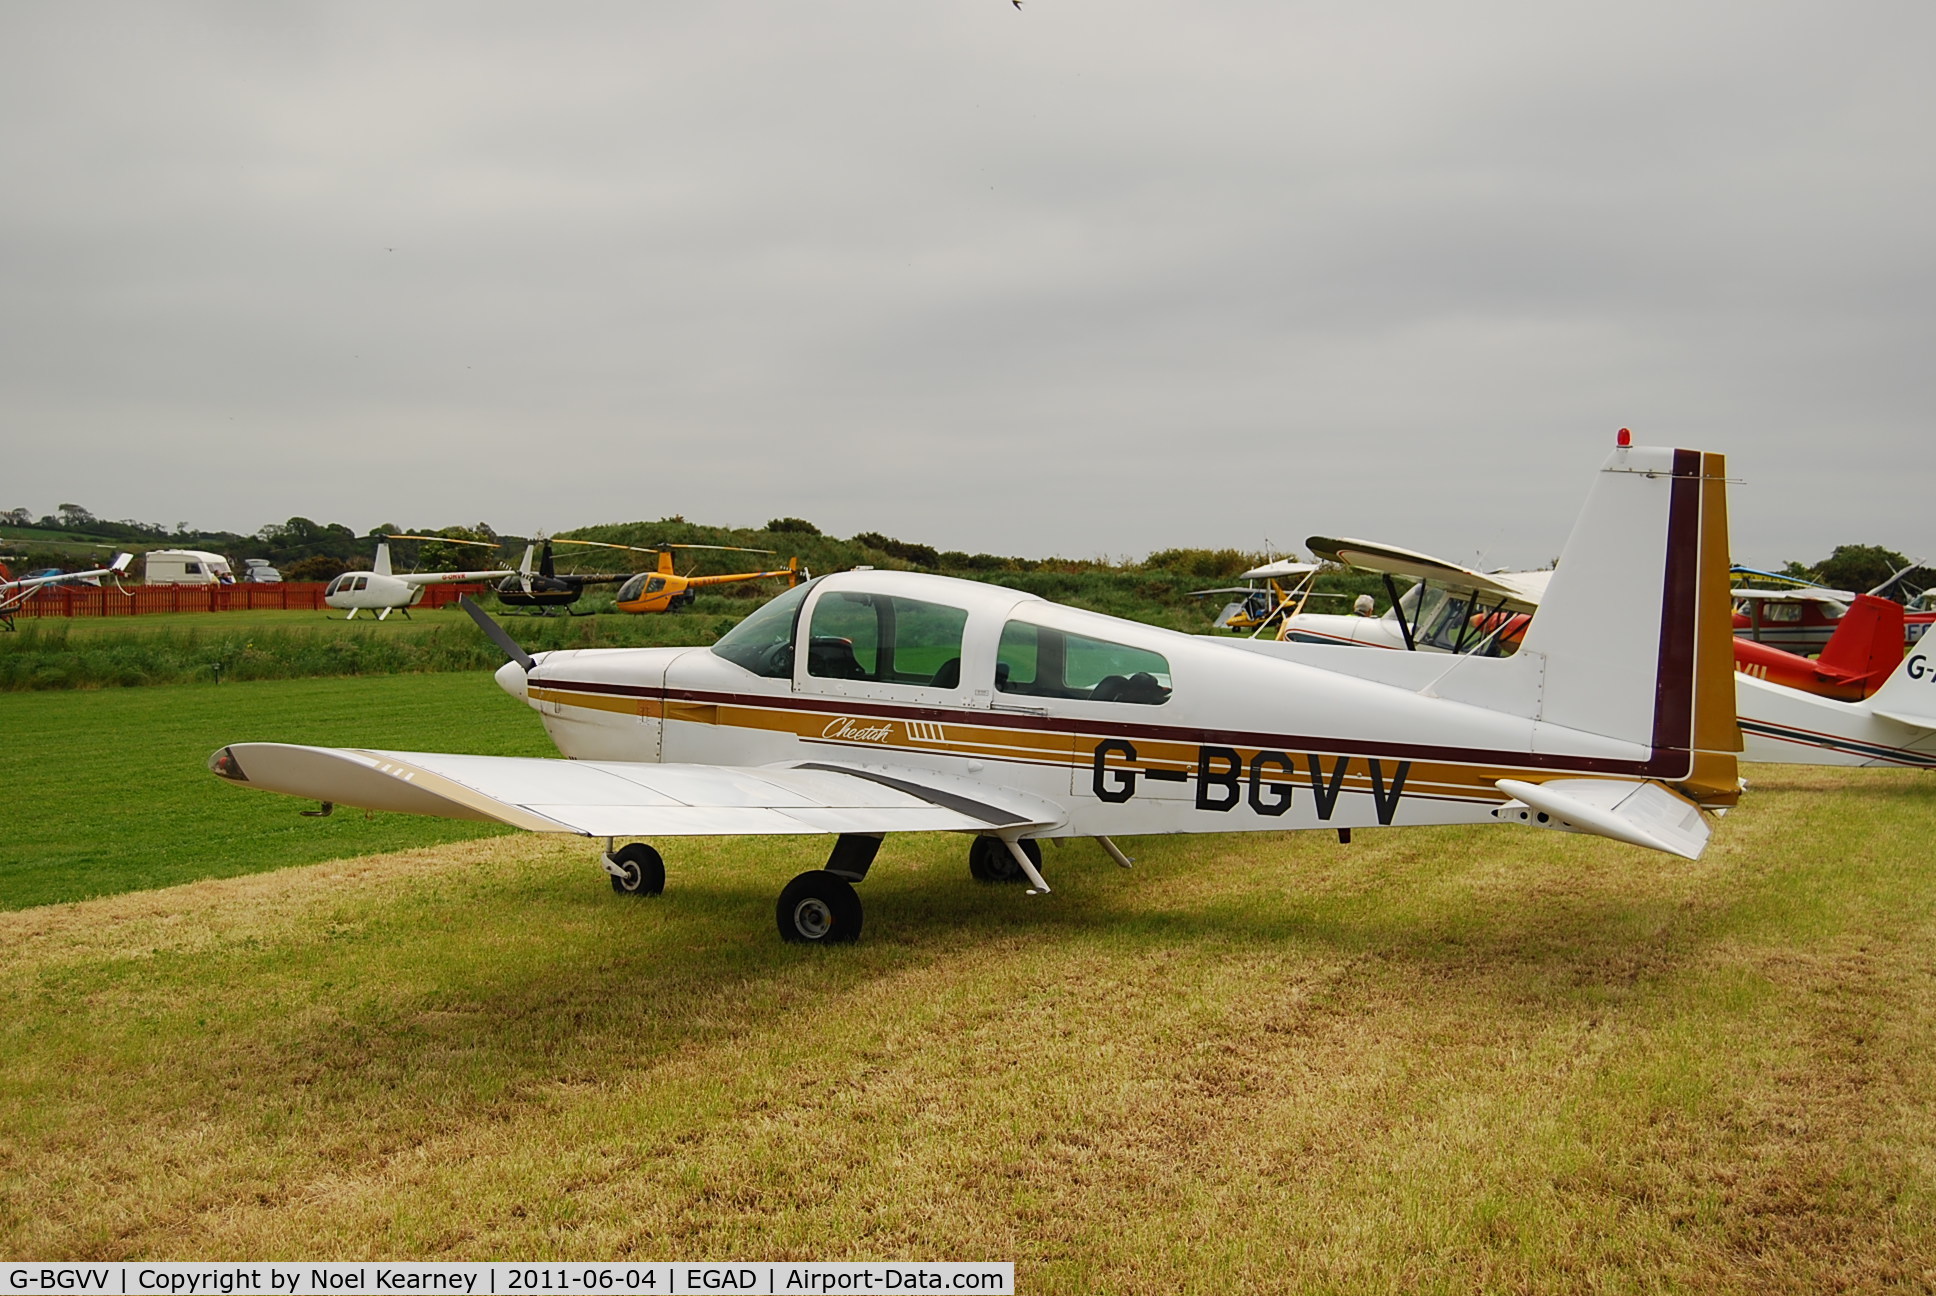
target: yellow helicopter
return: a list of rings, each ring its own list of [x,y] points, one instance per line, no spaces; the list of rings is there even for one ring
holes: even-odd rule
[[[785,577],[790,588],[799,584],[803,576],[810,579],[812,575],[801,570],[797,556],[783,569],[709,575],[681,575],[674,569],[672,549],[698,549],[767,554],[775,551],[734,546],[695,544],[670,544],[648,547],[584,540],[554,539],[553,543],[582,545],[657,554],[657,570],[636,573],[620,587],[615,596],[616,610],[629,613],[658,613],[680,610],[696,600],[698,588],[741,581]]]

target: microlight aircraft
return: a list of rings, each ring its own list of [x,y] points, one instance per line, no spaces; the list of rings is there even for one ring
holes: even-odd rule
[[[1314,594],[1312,587],[1316,575],[1322,570],[1320,566],[1291,559],[1271,561],[1241,573],[1238,579],[1249,581],[1250,585],[1191,591],[1189,597],[1238,594],[1244,597],[1224,605],[1214,624],[1214,628],[1258,634],[1286,617],[1300,613],[1312,597],[1343,597]]]
[[[491,548],[497,547],[488,543],[435,536],[391,535],[377,545],[373,570],[345,572],[332,580],[324,591],[324,601],[329,607],[348,611],[348,619],[353,619],[360,610],[376,611],[378,620],[385,620],[391,611],[401,611],[408,618],[408,608],[422,599],[425,587],[432,584],[479,582],[515,575],[510,569],[486,571],[399,574],[392,571],[388,540],[423,540]]]
[[[74,582],[98,583],[103,575],[117,580],[125,574],[133,560],[133,553],[119,553],[107,567],[83,571],[45,574],[13,579],[4,564],[0,562],[0,627],[7,631],[15,630],[15,616],[19,608],[42,590],[61,583]]]
[[[1047,893],[1038,840],[1090,835],[1124,867],[1113,834],[1318,830],[1495,822],[1593,834],[1694,858],[1739,792],[1729,648],[1725,471],[1718,454],[1623,446],[1603,465],[1524,647],[1511,658],[1426,659],[1417,653],[1331,653],[1333,657],[1428,667],[1394,683],[1266,656],[1293,644],[1187,635],[1066,607],[1001,587],[917,573],[867,570],[823,576],[777,596],[708,648],[525,651],[480,610],[472,613],[512,659],[496,673],[501,687],[537,710],[565,761],[236,742],[210,757],[212,772],[237,784],[338,804],[473,819],[606,839],[604,867],[619,892],[659,892],[665,883],[662,856],[643,841],[613,849],[618,838],[726,834],[827,834],[836,837],[825,867],[800,873],[779,893],[775,921],[786,941],[853,941],[863,925],[858,892],[886,833],[947,831],[971,835],[967,867],[986,881],[1026,877],[1032,893]],[[1607,624],[1599,609],[1608,595],[1658,613]]]

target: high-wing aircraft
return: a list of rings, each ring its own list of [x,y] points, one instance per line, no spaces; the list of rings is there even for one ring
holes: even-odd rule
[[[0,630],[13,631],[17,610],[41,590],[57,584],[76,581],[97,583],[101,577],[108,576],[116,579],[125,574],[133,560],[133,553],[119,553],[107,567],[82,571],[46,574],[13,579],[4,564],[0,564]]]
[[[1799,577],[1738,566],[1731,570],[1737,575],[1787,582],[1784,588],[1738,586],[1732,591],[1735,602],[1734,626],[1738,637],[1800,654],[1824,653],[1850,611],[1862,598],[1876,598],[1922,565],[1919,561],[1898,572],[1863,595],[1823,586]],[[1917,643],[1936,615],[1919,605],[1920,595],[1905,608],[1898,625],[1903,650]]]
[[[1277,638],[1290,642],[1342,644],[1502,656],[1514,651],[1552,576],[1550,571],[1483,573],[1415,551],[1355,539],[1312,536],[1306,544],[1320,559],[1382,574],[1391,604],[1383,617],[1301,613],[1283,618]],[[1417,582],[1401,594],[1395,579],[1410,578]]]
[[[888,833],[947,831],[969,835],[968,869],[982,880],[1022,878],[1044,893],[1039,840],[1089,835],[1126,867],[1114,834],[1318,830],[1495,822],[1592,834],[1697,858],[1710,835],[1706,812],[1731,808],[1739,793],[1728,624],[1726,490],[1722,457],[1694,451],[1623,446],[1603,465],[1521,652],[1504,659],[1329,651],[1335,659],[1381,663],[1395,678],[1373,679],[1267,655],[1300,645],[1187,635],[1067,607],[1004,588],[920,573],[863,570],[824,576],[778,595],[708,648],[561,650],[531,656],[478,610],[474,615],[512,659],[496,673],[501,687],[536,710],[565,761],[235,742],[209,758],[214,773],[236,784],[337,804],[474,819],[606,839],[604,866],[619,892],[659,892],[664,860],[643,838],[722,834],[824,834],[836,837],[825,867],[799,874],[779,894],[775,922],[787,941],[848,942],[861,933],[860,882]],[[1608,598],[1657,613],[1607,622],[1599,610]]]
[[[511,570],[426,573],[393,573],[387,540],[395,539],[425,540],[490,548],[497,547],[488,543],[434,536],[392,535],[378,543],[372,570],[347,572],[333,579],[324,591],[324,601],[330,607],[349,611],[347,619],[352,619],[362,610],[376,611],[378,621],[386,619],[391,611],[401,611],[408,618],[408,608],[421,600],[425,587],[432,584],[475,582],[494,580],[516,574]]]

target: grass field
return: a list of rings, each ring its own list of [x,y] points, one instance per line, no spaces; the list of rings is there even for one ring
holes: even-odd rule
[[[342,811],[325,819],[299,816],[304,803],[227,786],[205,770],[211,752],[230,742],[260,740],[519,755],[556,755],[534,713],[499,690],[488,672],[100,690],[0,694],[0,784],[7,808],[0,844],[0,910],[142,889],[509,831],[483,824]]]
[[[0,692],[58,690],[201,682],[384,675],[457,671],[486,672],[503,662],[502,654],[462,611],[438,610],[409,621],[349,620],[316,612],[255,610],[230,613],[184,613],[134,617],[22,621],[16,633],[0,634]],[[690,611],[654,616],[617,614],[565,617],[502,616],[503,625],[527,649],[711,644],[743,615],[747,606],[702,598]]]
[[[1697,864],[1593,839],[1501,828],[1364,833],[1348,848],[1314,835],[1143,839],[1126,874],[1088,842],[1049,852],[1053,897],[970,883],[959,838],[894,837],[866,885],[868,935],[854,948],[786,948],[772,934],[772,897],[825,843],[783,839],[673,842],[665,897],[614,897],[582,842],[501,836],[0,915],[0,1253],[16,1258],[259,1257],[1015,1258],[1022,1291],[1928,1291],[1936,1280],[1936,876],[1928,865],[1935,787],[1916,773],[1757,768],[1754,790]]]

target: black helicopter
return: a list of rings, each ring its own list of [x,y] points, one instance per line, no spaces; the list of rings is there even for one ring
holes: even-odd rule
[[[551,538],[542,537],[527,547],[519,572],[504,577],[495,588],[497,600],[505,606],[536,609],[538,615],[550,615],[553,608],[563,608],[567,615],[575,615],[570,606],[579,599],[587,586],[622,583],[632,577],[630,572],[611,574],[558,574],[555,570]],[[539,557],[534,571],[534,554]]]

